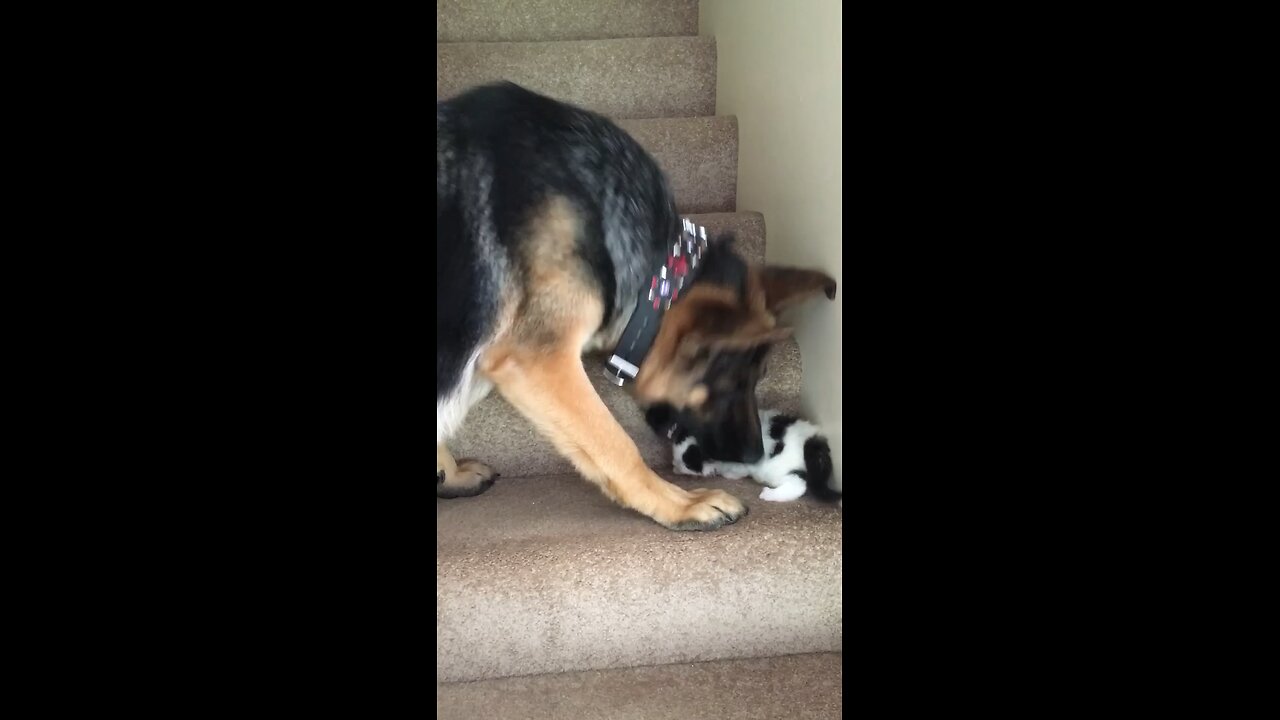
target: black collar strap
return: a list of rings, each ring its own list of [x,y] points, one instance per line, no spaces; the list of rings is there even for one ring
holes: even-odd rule
[[[700,269],[700,261],[707,247],[706,229],[684,219],[682,232],[671,246],[664,263],[652,277],[650,287],[639,296],[635,310],[618,343],[605,371],[606,376],[620,387],[628,380],[634,380],[656,337],[663,313],[677,300],[681,291],[690,285]]]

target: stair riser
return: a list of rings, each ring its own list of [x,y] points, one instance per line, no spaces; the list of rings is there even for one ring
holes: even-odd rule
[[[672,720],[782,718],[798,720],[840,719],[842,700],[842,656],[838,652],[735,660],[531,676],[474,682],[437,684],[437,716],[442,720],[489,718],[505,720],[620,720],[626,718],[649,720]]]
[[[679,119],[639,120],[619,120],[618,124],[629,133],[653,156],[667,176],[680,211],[684,213],[708,213],[731,212],[735,210],[738,148],[738,131],[737,118],[730,116]]]
[[[437,100],[446,99],[476,85],[507,79],[540,93],[615,118],[661,118],[707,116],[715,114],[715,44],[712,38],[681,37],[525,43],[441,43],[437,45]]]
[[[447,443],[455,458],[475,458],[483,461],[504,475],[533,476],[576,472],[571,464],[495,391],[470,410],[460,433]],[[619,423],[635,441],[648,466],[660,469],[671,469],[671,443],[654,433],[648,426],[639,408],[624,388],[613,385],[604,375],[603,359],[592,356],[584,360],[594,387]],[[802,366],[798,347],[793,340],[775,346],[768,361],[768,372],[756,389],[760,406],[796,414],[802,377]]]
[[[511,584],[540,582],[545,586],[532,608],[523,594],[496,598],[488,593],[467,593],[465,588],[447,587],[437,593],[438,623],[437,682],[476,680],[521,675],[753,657],[777,654],[839,651],[841,644],[840,599],[825,595],[812,596],[815,579],[838,587],[841,575],[840,561],[797,564],[791,572],[755,576],[756,588],[742,582],[722,588],[700,587],[695,578],[681,578],[678,585],[657,593],[643,593],[644,600],[635,599],[634,587],[669,582],[668,573],[652,567],[615,566],[609,583],[595,583],[579,574],[592,563],[609,562],[607,557],[579,557],[571,563],[562,562],[552,572],[573,575],[567,580],[502,572]],[[462,608],[484,608],[470,618],[466,633],[453,631],[450,616]],[[680,621],[657,626],[650,624],[654,607],[667,607]],[[606,630],[585,629],[583,618],[614,618]],[[528,557],[530,563],[552,563],[563,558]],[[733,569],[751,578],[750,564],[744,563]],[[771,625],[766,629],[746,618],[766,618]],[[812,624],[814,611],[828,618],[822,625]],[[441,573],[447,570],[438,566],[437,588],[445,585]],[[734,602],[734,616],[724,613],[723,606]],[[678,554],[665,560],[673,565],[683,560]]]
[[[437,0],[437,42],[460,42],[537,41],[676,36],[691,36],[698,34],[698,4],[697,0],[523,0],[513,9],[511,0]]]
[[[458,545],[437,553],[437,683],[522,675],[840,650],[842,634],[841,525],[830,522],[779,523],[761,519],[754,533],[750,515],[735,527],[687,538],[660,538],[648,553],[640,536],[624,542],[604,535],[589,543],[551,544],[537,541],[507,542],[464,550]],[[641,522],[619,507],[605,511],[615,524]],[[549,491],[541,500],[548,515],[556,513],[557,494]],[[754,486],[734,485],[733,491],[746,498]],[[757,509],[762,502],[751,498],[747,502]],[[597,537],[586,526],[583,537]]]
[[[698,213],[685,215],[697,224],[706,227],[708,238],[714,239],[724,232],[734,235],[735,251],[750,263],[761,264],[765,263],[765,225],[763,215],[755,212],[738,212],[736,213]]]

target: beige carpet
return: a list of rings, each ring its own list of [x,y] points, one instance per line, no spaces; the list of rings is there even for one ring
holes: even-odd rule
[[[710,533],[674,533],[611,503],[587,483],[496,394],[474,408],[458,438],[450,443],[455,456],[482,458],[504,475],[488,493],[474,498],[437,502],[437,711],[442,718],[650,719],[833,718],[841,714],[842,516],[840,509],[808,500],[780,505],[759,501],[759,487],[744,481],[680,480],[688,486],[721,486],[745,500],[752,512],[738,524]],[[712,235],[732,229],[745,256],[758,263],[765,257],[765,217],[737,209],[738,118],[716,115],[716,38],[698,35],[698,0],[440,0],[437,4],[437,98],[448,97],[474,84],[503,78],[615,118],[664,168],[681,213],[697,213]],[[587,360],[599,394],[654,468],[670,469],[669,444],[651,433],[628,395],[603,381],[599,360]],[[791,341],[776,347],[759,390],[761,405],[796,412],[803,371],[798,346]]]
[[[714,115],[715,109],[715,46],[712,38],[688,37],[639,38],[513,43],[486,42],[437,44],[437,99],[445,99],[473,86],[500,80],[510,80],[530,89],[612,117],[625,118],[670,118]]]
[[[617,123],[636,139],[654,158],[667,175],[680,213],[705,213],[733,211],[736,207],[738,136],[737,118],[729,116],[702,118],[623,119]]]
[[[469,680],[527,674],[839,650],[842,636],[842,511],[805,497],[794,503],[770,503],[758,500],[759,486],[746,481],[677,478],[678,485],[721,487],[747,501],[751,514],[734,525],[705,533],[675,533],[611,502],[594,487],[574,475],[520,479],[501,478],[488,493],[472,498],[437,501],[437,681]]]
[[[629,668],[622,670],[594,671],[437,685],[437,712],[440,720],[591,720],[607,718],[613,720],[825,720],[842,717],[842,655],[831,653],[730,661]]]
[[[698,33],[698,1],[692,0],[437,0],[437,43],[471,42],[576,40],[638,37],[694,36]]]

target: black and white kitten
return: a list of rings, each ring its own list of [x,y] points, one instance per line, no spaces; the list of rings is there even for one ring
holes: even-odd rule
[[[833,485],[833,472],[829,444],[818,428],[811,423],[773,410],[761,410],[760,415],[765,452],[761,460],[753,464],[706,460],[695,439],[676,424],[666,423],[651,415],[647,418],[655,429],[673,440],[673,462],[675,473],[705,476],[716,475],[734,479],[749,478],[765,486],[759,497],[767,501],[783,502],[798,499],[808,491],[821,500],[836,502],[842,500],[842,491]]]

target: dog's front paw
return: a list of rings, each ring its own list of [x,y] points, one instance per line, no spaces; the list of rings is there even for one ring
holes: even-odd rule
[[[674,530],[713,530],[727,524],[732,524],[748,513],[748,508],[742,501],[724,491],[711,489],[698,489],[689,491],[690,498],[688,504],[678,512],[676,516],[663,524]]]
[[[448,499],[473,496],[478,495],[488,490],[499,475],[486,465],[474,460],[465,460],[457,463],[457,472],[452,475],[445,474],[443,470],[438,470],[437,497]],[[443,480],[439,479],[443,473]]]

